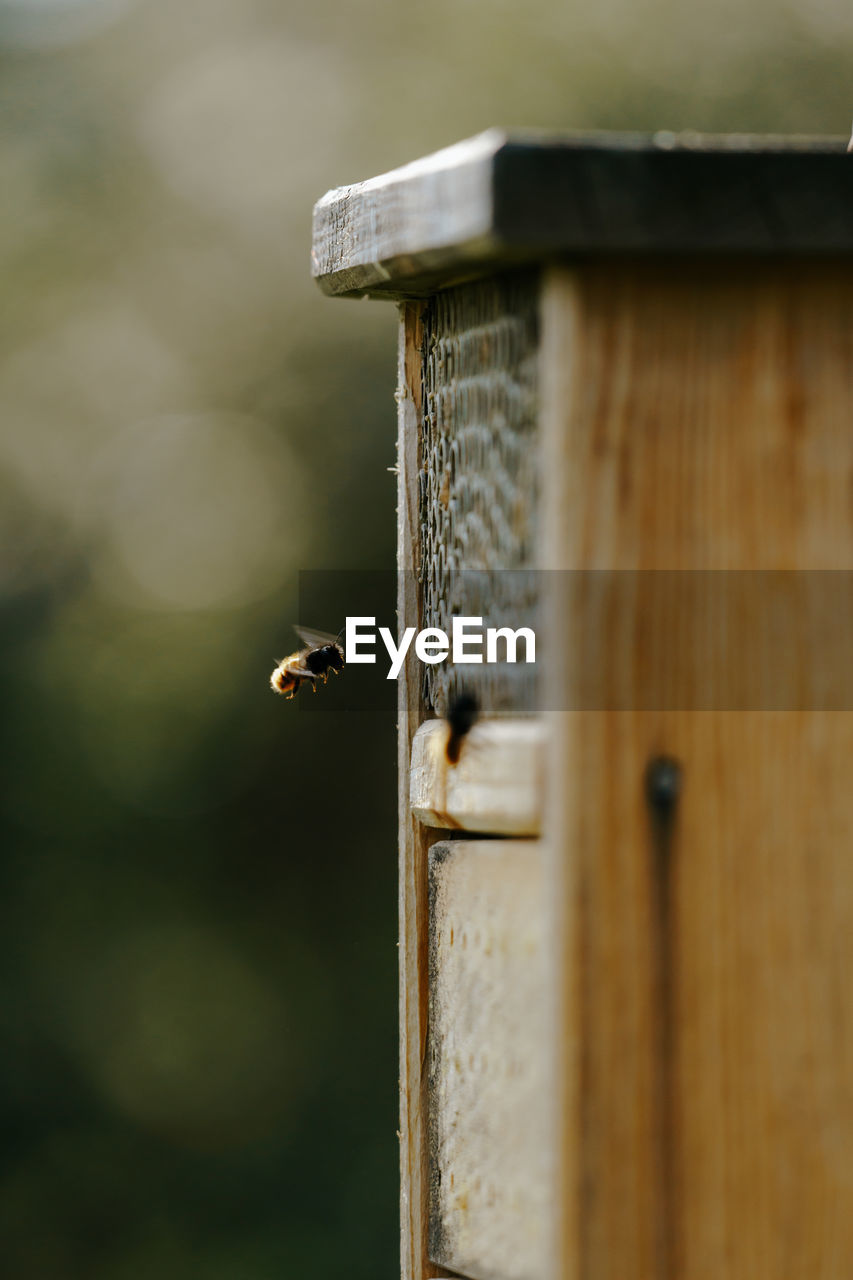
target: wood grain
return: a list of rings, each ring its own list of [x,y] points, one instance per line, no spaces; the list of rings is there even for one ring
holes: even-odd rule
[[[853,965],[853,715],[849,710],[643,711],[554,711],[546,825],[559,943],[561,1037],[556,1048],[562,1134],[560,1280],[843,1280],[853,1257],[853,987],[847,977]],[[853,561],[853,264],[790,261],[783,264],[585,265],[548,274],[543,303],[544,542],[546,564],[559,569],[851,570]],[[661,753],[680,761],[685,782],[665,863],[643,786],[647,763]],[[570,575],[556,574],[546,616],[543,657],[556,673],[555,705],[570,706],[573,653],[564,643],[571,604]],[[819,647],[799,648],[790,636],[806,677],[823,661]],[[603,631],[600,642],[618,649],[621,638]]]
[[[491,233],[492,213],[491,176],[493,155],[502,143],[502,135],[495,129],[370,180],[327,192],[314,207],[312,271],[324,291],[337,294],[372,291],[389,292],[398,274],[411,277],[438,267],[446,276],[455,264],[482,255],[494,255],[499,247]]]

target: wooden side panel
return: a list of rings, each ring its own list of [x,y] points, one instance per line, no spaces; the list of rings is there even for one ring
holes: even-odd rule
[[[449,627],[451,616],[480,616],[485,626],[533,625],[538,583],[531,570],[536,552],[538,399],[537,394],[539,273],[526,271],[496,275],[488,281],[446,289],[420,309],[404,308],[400,366],[400,625]],[[401,969],[403,1031],[403,1274],[414,1279],[443,1274],[438,1262],[459,1256],[444,1246],[453,1238],[452,1222],[439,1232],[440,1213],[434,1198],[429,1202],[425,1161],[428,1132],[444,1118],[443,1101],[424,1087],[424,1057],[431,1035],[425,1010],[426,852],[443,827],[466,827],[494,834],[532,835],[541,825],[544,743],[540,725],[518,718],[535,709],[535,667],[522,661],[497,665],[426,666],[411,656],[400,701]],[[420,724],[429,716],[444,715],[457,693],[475,694],[482,719],[466,738],[460,760],[449,766],[444,752],[446,728],[442,721]],[[495,1238],[507,1239],[508,1224],[481,1202],[471,1220],[468,1256],[493,1257]],[[515,1184],[527,1183],[525,1170],[516,1169]],[[410,759],[412,810],[406,781]],[[489,1143],[480,1143],[479,1154],[487,1158]]]
[[[554,710],[546,833],[560,937],[562,1192],[561,1280],[843,1280],[853,1256],[853,967],[853,714],[849,710],[637,711]],[[546,282],[543,312],[544,550],[554,569],[853,569],[853,265],[749,263],[723,268],[690,264],[556,269]],[[570,575],[554,574],[542,658],[555,674],[554,707],[567,707],[576,676],[564,638],[570,625]],[[649,760],[673,756],[683,770],[683,789],[664,834],[644,791]],[[807,684],[823,660],[819,649],[796,651]],[[620,637],[604,630],[600,642],[619,654]],[[682,634],[674,616],[672,646]]]
[[[401,1280],[431,1280],[447,1273],[428,1260],[428,1083],[426,1065],[428,1018],[428,943],[427,852],[439,834],[424,827],[412,816],[409,799],[409,775],[412,741],[423,715],[420,672],[411,648],[398,684],[399,935],[400,1123],[401,1215]],[[417,580],[419,436],[422,384],[422,303],[401,304],[398,356],[398,627],[420,626]]]
[[[430,852],[430,1014],[431,1256],[478,1280],[542,1280],[548,1265],[548,1225],[553,1212],[554,1081],[549,1076],[551,1027],[544,995],[551,980],[540,841],[495,840],[459,841],[435,844]]]
[[[420,484],[420,575],[423,626],[451,632],[452,617],[480,617],[484,628],[535,626],[539,584],[536,566],[538,514],[538,432],[539,274],[526,271],[501,274],[482,282],[446,289],[430,300],[424,312],[423,421]],[[476,695],[483,715],[530,715],[537,708],[536,663],[519,661],[457,665],[451,662],[423,665],[424,700],[436,715],[444,716],[456,695]]]

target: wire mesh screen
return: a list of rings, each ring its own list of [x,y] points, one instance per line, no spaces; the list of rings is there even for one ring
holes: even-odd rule
[[[536,627],[538,592],[536,568],[538,488],[537,463],[538,274],[524,271],[460,286],[432,297],[424,314],[423,397],[420,486],[420,583],[423,627],[437,627],[449,633],[453,616],[482,617],[484,627]],[[536,708],[535,667],[523,661],[461,666],[448,661],[424,668],[424,702],[439,715],[446,714],[448,700],[462,689],[475,694],[485,712],[530,712]]]

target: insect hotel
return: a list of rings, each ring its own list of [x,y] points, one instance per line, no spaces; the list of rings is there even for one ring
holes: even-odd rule
[[[378,178],[328,193],[315,208],[313,271],[326,294],[393,300],[399,308],[398,443],[398,626],[446,630],[458,616],[536,631],[536,662],[427,665],[410,650],[399,684],[401,1137],[402,1275],[407,1280],[454,1275],[486,1280],[840,1280],[853,1274],[853,213],[853,160],[837,140],[659,135],[547,138],[491,132]],[[480,713],[450,753],[448,715],[461,692]]]

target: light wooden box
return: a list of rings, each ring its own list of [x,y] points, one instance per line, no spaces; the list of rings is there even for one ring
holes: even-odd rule
[[[841,140],[682,136],[547,138],[491,132],[380,178],[331,192],[315,207],[314,274],[326,292],[399,300],[399,622],[420,627],[484,604],[483,586],[447,594],[457,568],[520,573],[517,602],[537,616],[537,673],[479,673],[484,715],[454,768],[444,759],[442,714],[457,677],[410,661],[399,686],[402,1273],[406,1280],[458,1274],[478,1280],[844,1280],[853,1274],[853,704],[850,681],[853,547],[853,167]],[[649,631],[640,599],[665,571],[712,590],[704,615],[677,592]],[[677,800],[650,794],[647,770],[655,760],[675,761],[681,777]],[[631,583],[596,612],[577,584]],[[753,638],[780,603],[778,643]],[[668,697],[647,694],[661,670],[674,672]],[[589,670],[602,685],[583,695]]]

